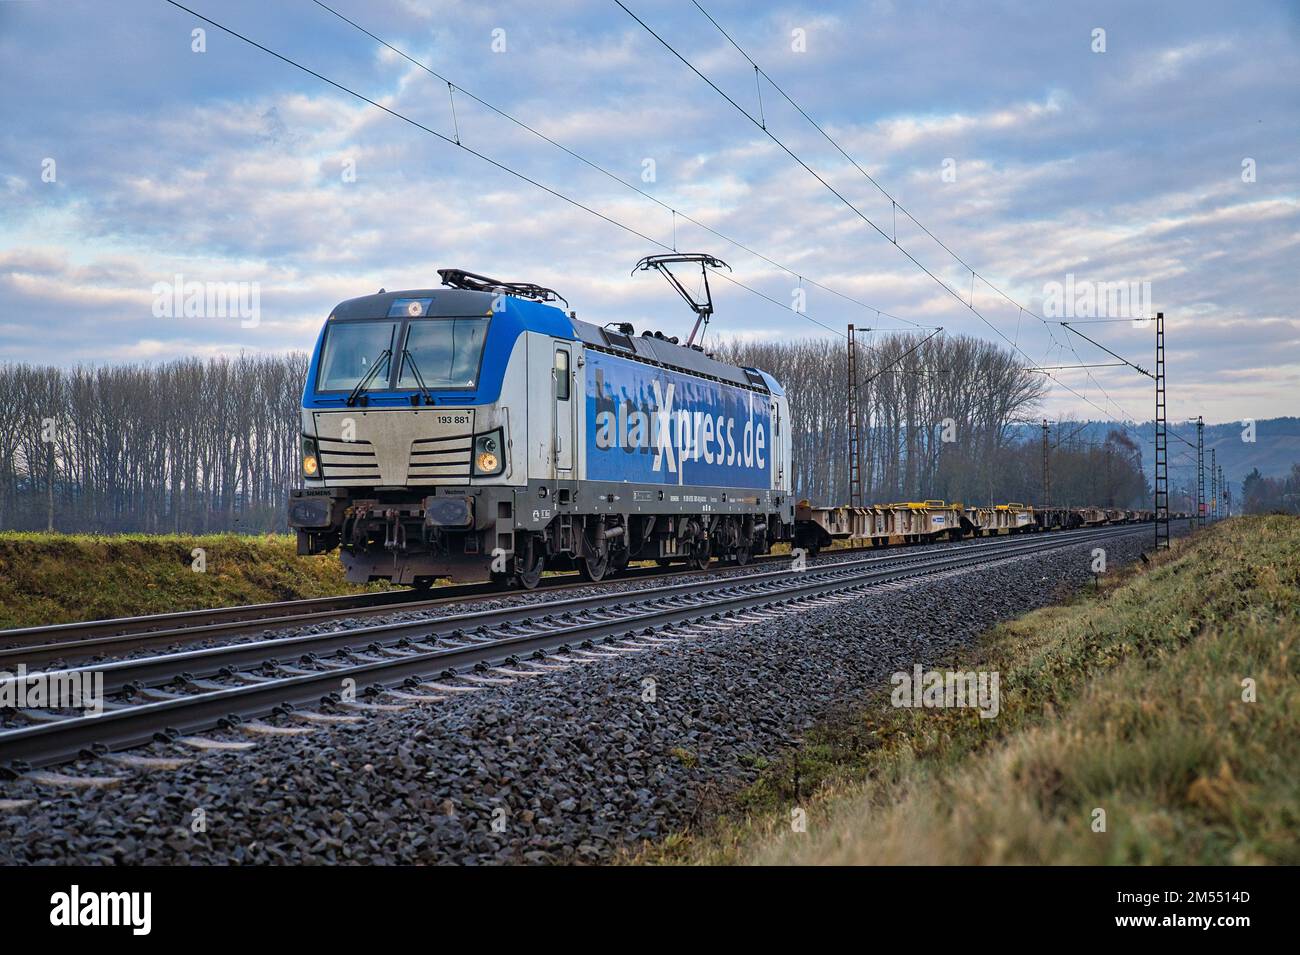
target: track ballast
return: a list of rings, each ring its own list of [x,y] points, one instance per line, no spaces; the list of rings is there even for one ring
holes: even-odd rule
[[[985,564],[1134,533],[1134,527],[1123,526],[1024,538],[1017,537],[813,565],[802,571],[782,570],[684,583],[633,594],[615,592],[466,613],[437,620],[409,621],[140,658],[53,672],[102,672],[105,694],[113,697],[101,715],[24,711],[0,730],[0,764],[12,774],[89,755],[182,738],[184,734],[276,715],[310,719],[329,715],[299,712],[297,707],[312,706],[335,712],[374,709],[383,698],[436,701],[455,689],[437,681],[489,672],[495,667],[533,669],[550,653],[656,639],[678,627],[771,612],[791,612],[830,597],[845,597],[883,583]]]

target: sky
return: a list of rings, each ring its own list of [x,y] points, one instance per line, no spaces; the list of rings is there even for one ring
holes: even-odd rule
[[[373,106],[161,0],[0,0],[0,360],[69,366],[308,349],[335,303],[380,289],[437,287],[437,268],[451,267],[557,288],[581,318],[686,336],[695,317],[656,274],[631,272],[640,256],[672,249],[709,252],[729,262],[735,282],[712,280],[716,309],[705,341],[841,336],[847,323],[874,330],[975,335],[1017,350],[1053,379],[1044,415],[1150,419],[1153,383],[1130,367],[1060,368],[1116,360],[1055,322],[1088,318],[1086,293],[1099,291],[1106,319],[1076,328],[1150,371],[1155,326],[1128,321],[1136,311],[1166,313],[1170,417],[1227,421],[1300,413],[1300,268],[1300,4],[1276,2],[1029,3],[965,2],[762,4],[722,0],[624,0],[624,4],[715,85],[717,91],[613,1],[501,3],[412,0],[328,0],[330,7],[411,58],[385,47],[312,0],[187,0],[185,6],[376,102]],[[200,314],[167,311],[179,283],[239,283],[245,309],[205,302]],[[1128,313],[1104,294],[1120,284],[1137,294]]]

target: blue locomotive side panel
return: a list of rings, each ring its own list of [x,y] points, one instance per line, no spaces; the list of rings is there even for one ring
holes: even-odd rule
[[[746,389],[590,350],[586,351],[586,478],[596,480],[673,485],[766,489],[772,488],[772,442],[770,412],[766,396]]]

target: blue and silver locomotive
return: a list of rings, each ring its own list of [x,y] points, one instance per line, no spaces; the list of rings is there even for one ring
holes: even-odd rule
[[[289,517],[304,555],[340,548],[350,581],[386,580],[423,587],[438,579],[496,579],[534,588],[546,567],[575,569],[598,580],[634,560],[684,561],[703,569],[714,557],[743,563],[794,533],[788,406],[780,385],[762,370],[729,365],[658,334],[635,334],[629,324],[592,325],[551,303],[562,300],[550,290],[522,283],[504,283],[456,270],[440,270],[445,288],[376,293],[342,302],[330,313],[312,355],[302,405],[302,487],[290,492]]]

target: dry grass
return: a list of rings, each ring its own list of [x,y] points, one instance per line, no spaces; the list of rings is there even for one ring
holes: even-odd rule
[[[337,553],[313,557],[298,557],[292,535],[247,536],[231,534],[189,536],[140,534],[105,536],[0,532],[0,629],[44,624],[358,592],[365,589],[346,583]],[[206,573],[191,570],[191,553],[196,546],[206,551]]]
[[[808,864],[1232,864],[1300,862],[1300,785],[1300,665],[1300,519],[1270,517],[1225,521],[1163,556],[1152,568],[1134,568],[1077,603],[1040,610],[994,630],[962,668],[996,669],[1001,675],[1001,714],[983,721],[968,710],[903,710],[881,705],[817,729],[800,752],[778,760],[725,818],[705,831],[680,834],[638,858],[654,862]],[[807,832],[792,833],[789,811],[797,805],[807,811]],[[1243,679],[1254,679],[1257,702],[1243,702]],[[1106,832],[1092,830],[1096,809],[1105,810]]]

